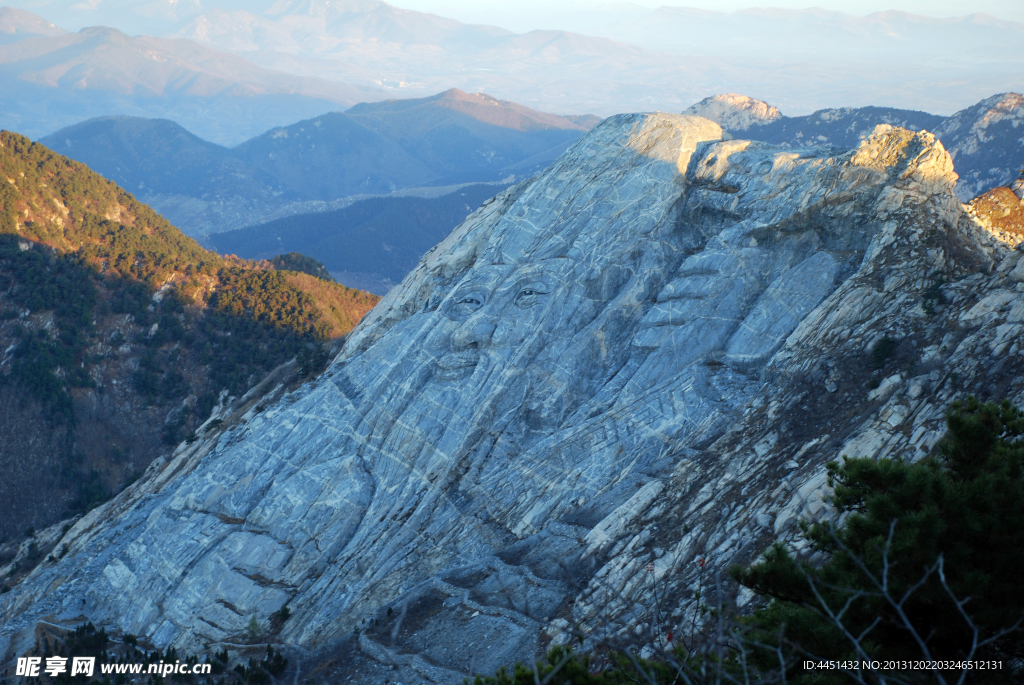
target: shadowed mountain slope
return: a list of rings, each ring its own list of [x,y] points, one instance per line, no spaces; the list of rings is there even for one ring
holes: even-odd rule
[[[96,118],[63,129],[55,134],[40,139],[41,143],[60,153],[87,164],[91,169],[141,197],[156,195],[186,195],[200,198],[238,195],[254,202],[280,197],[284,192],[279,180],[240,158],[229,149],[201,139],[171,120],[121,116]],[[293,199],[299,197],[293,193],[288,196]]]
[[[949,117],[935,132],[948,148],[960,176],[957,188],[958,195],[963,199],[970,199],[995,186],[1009,185],[1021,168],[1024,157],[1024,97],[1018,93],[1003,93],[986,99]]]
[[[437,178],[437,171],[412,155],[400,144],[382,135],[345,113],[334,112],[284,127],[273,129],[234,148],[231,153],[247,166],[261,171],[274,179],[293,196],[306,200],[331,200],[351,195],[387,193],[398,189],[425,184]]]
[[[429,98],[366,103],[354,106],[346,112],[353,119],[393,140],[428,165],[442,178],[451,183],[479,180],[497,180],[507,168],[532,157],[535,171],[548,165],[571,144],[600,120],[596,117],[565,117],[536,111],[516,103],[498,100],[482,93],[468,94],[455,88]]]
[[[803,117],[779,117],[762,125],[752,125],[747,132],[769,142],[800,146],[833,145],[847,147],[856,145],[880,124],[887,124],[914,130],[936,131],[945,121],[946,117],[916,111],[877,107],[825,109]]]
[[[377,198],[360,201],[340,210],[292,216],[263,224],[211,235],[207,240],[222,254],[236,254],[247,259],[267,259],[277,254],[292,251],[314,256],[330,271],[342,282],[353,286],[363,281],[386,284],[372,290],[383,295],[413,269],[424,253],[444,238],[476,208],[502,190],[504,185],[468,185],[452,193],[433,199],[407,197]]]

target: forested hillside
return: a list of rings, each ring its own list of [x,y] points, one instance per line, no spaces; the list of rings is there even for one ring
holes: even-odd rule
[[[137,476],[156,457],[193,435],[217,405],[240,395],[276,367],[296,357],[299,374],[310,374],[326,360],[325,344],[349,331],[379,298],[297,271],[276,270],[270,262],[252,262],[207,251],[127,192],[85,167],[17,134],[2,132],[0,136],[0,347],[0,470],[0,537],[14,535],[95,505]],[[286,269],[294,259],[277,264]]]

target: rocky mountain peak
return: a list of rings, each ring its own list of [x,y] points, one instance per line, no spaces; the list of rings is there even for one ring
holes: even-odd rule
[[[32,647],[34,621],[89,620],[187,650],[235,643],[254,617],[260,622],[287,605],[291,614],[274,639],[296,650],[350,649],[352,639],[368,657],[436,682],[534,657],[542,645],[567,643],[571,624],[585,631],[584,648],[611,634],[637,641],[653,623],[674,631],[694,620],[696,573],[749,561],[778,538],[794,540],[797,520],[824,516],[825,463],[842,455],[922,457],[942,435],[945,407],[966,392],[1024,400],[1020,334],[1024,328],[1024,264],[1012,237],[995,234],[965,212],[953,192],[957,177],[944,147],[932,134],[883,125],[856,146],[788,149],[750,140],[724,140],[720,125],[695,115],[627,114],[605,119],[541,175],[505,191],[471,215],[362,321],[323,377],[273,404],[229,420],[154,467],[124,494],[77,523],[58,544],[60,560],[42,566],[0,601],[0,650],[21,653]],[[419,619],[390,632],[405,607]],[[352,626],[372,617],[380,625],[353,636]],[[492,650],[471,649],[484,633]]]
[[[919,111],[870,106],[824,109],[805,116],[789,117],[780,115],[771,120],[753,124],[741,117],[726,99],[716,104],[713,97],[689,108],[691,113],[703,112],[736,134],[796,149],[811,146],[855,147],[881,123],[916,131],[931,131],[939,139],[954,161],[959,177],[956,195],[966,202],[994,187],[1011,184],[1024,154],[1024,143],[1016,131],[1024,118],[1024,97],[1015,93],[1003,93],[983,100],[948,117]],[[735,95],[742,103],[751,99]]]
[[[989,138],[988,129],[1005,121],[1014,128],[1024,122],[1024,95],[1010,92],[995,95],[985,99],[973,106],[960,111],[950,117],[937,131],[941,134],[958,134],[969,139],[961,143],[961,148],[965,154],[976,154]]]
[[[775,107],[765,102],[746,96],[734,93],[714,95],[704,99],[688,108],[685,113],[708,118],[718,123],[725,129],[739,131],[746,131],[752,127],[767,124],[782,117],[781,112]]]

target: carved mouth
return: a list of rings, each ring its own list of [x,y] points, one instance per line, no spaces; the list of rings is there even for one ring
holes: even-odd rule
[[[669,327],[681,326],[689,322],[681,317],[678,312],[664,311],[659,311],[650,313],[641,320],[639,324],[639,330],[644,330]]]
[[[642,320],[639,325],[639,330],[644,330],[674,326],[679,326],[686,322],[673,322],[667,316],[662,318],[647,320]]]
[[[444,380],[452,380],[464,377],[470,374],[477,365],[479,361],[479,354],[475,351],[456,353],[449,354],[439,360],[437,364],[438,371],[436,376]]]

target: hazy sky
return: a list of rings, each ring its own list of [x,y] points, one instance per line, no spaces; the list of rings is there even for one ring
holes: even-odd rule
[[[599,10],[604,7],[630,5],[653,8],[664,5],[682,6],[729,12],[754,6],[800,9],[811,6],[863,16],[877,11],[900,10],[921,15],[939,17],[961,16],[977,12],[984,12],[1006,20],[1024,22],[1024,0],[760,0],[636,0],[628,3],[599,0],[458,0],[388,0],[391,4],[399,7],[441,15],[465,22],[495,24],[514,31],[525,31],[541,28],[549,29],[565,28],[566,15],[581,10]]]

